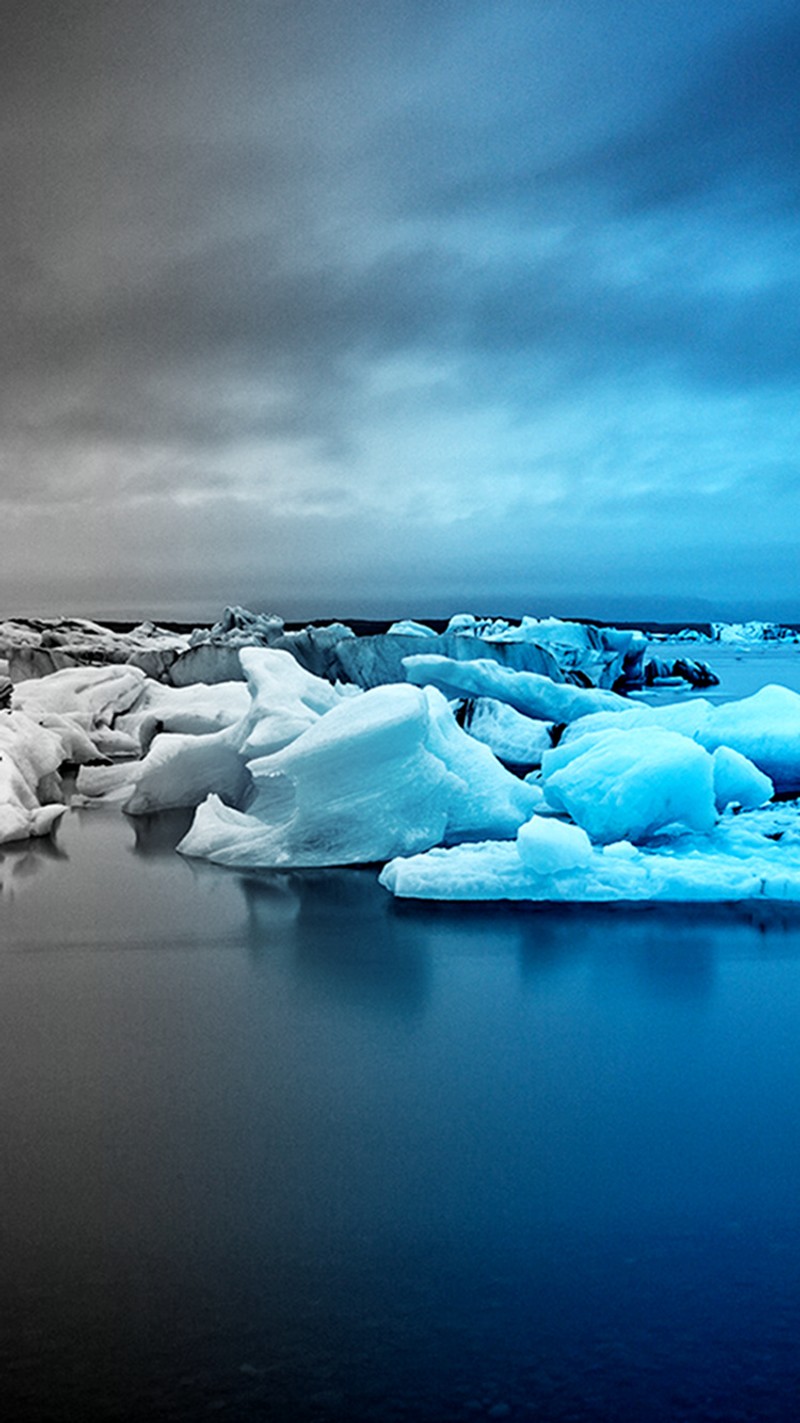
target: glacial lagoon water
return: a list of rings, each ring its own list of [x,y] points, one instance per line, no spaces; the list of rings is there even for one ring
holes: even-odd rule
[[[109,810],[68,814],[55,841],[0,852],[0,1382],[5,1416],[20,1420],[264,1420],[333,1423],[470,1420],[778,1420],[796,1416],[800,1387],[800,911],[764,907],[627,907],[400,905],[379,888],[373,870],[242,875],[173,854],[185,816],[134,821]]]

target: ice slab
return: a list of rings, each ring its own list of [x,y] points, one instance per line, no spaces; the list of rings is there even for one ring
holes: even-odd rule
[[[745,809],[754,809],[768,802],[774,794],[773,782],[746,757],[727,746],[720,746],[713,753],[713,778],[715,803],[718,810],[723,811],[729,804]]]
[[[88,800],[121,800],[126,811],[136,815],[174,808],[196,806],[212,793],[230,805],[241,806],[252,784],[247,761],[284,747],[347,697],[361,695],[356,688],[344,692],[303,669],[289,652],[268,647],[250,646],[235,650],[246,682],[221,683],[211,686],[201,683],[175,688],[149,683],[134,711],[115,724],[137,730],[143,744],[152,736],[144,759],[129,764],[123,773],[113,775],[94,768],[80,771],[76,790]],[[152,735],[162,720],[171,730]]]
[[[592,845],[586,832],[579,827],[554,818],[545,818],[540,815],[535,815],[520,828],[517,837],[517,849],[520,860],[526,867],[540,875],[553,875],[589,865],[592,855]]]
[[[724,745],[745,756],[773,781],[776,792],[789,793],[800,791],[800,695],[786,687],[770,684],[752,696],[714,707],[696,732],[697,740],[711,752]]]
[[[552,747],[552,723],[526,716],[505,703],[492,698],[481,697],[468,700],[459,717],[462,726],[471,736],[489,746],[496,757],[505,764],[521,767],[540,767],[544,752]]]
[[[394,895],[409,898],[453,900],[523,900],[557,902],[648,901],[694,901],[717,902],[748,900],[800,901],[800,808],[789,803],[723,817],[708,835],[689,833],[638,848],[627,842],[592,848],[588,862],[551,873],[539,873],[524,861],[516,842],[465,844],[392,860],[384,867],[379,880]]]
[[[536,672],[509,669],[484,657],[462,661],[434,654],[415,654],[403,658],[404,674],[413,685],[438,687],[447,697],[462,698],[484,696],[500,700],[526,716],[552,722],[569,722],[593,712],[626,710],[630,704],[622,697],[610,690],[575,686]]]
[[[0,713],[0,844],[48,834],[65,809],[57,771],[63,759],[63,745],[57,733],[41,727],[22,711]]]

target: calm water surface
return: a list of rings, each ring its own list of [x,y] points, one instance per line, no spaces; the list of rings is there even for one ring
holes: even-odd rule
[[[69,814],[56,845],[6,851],[0,864],[0,1374],[5,1416],[19,1420],[168,1419],[382,1420],[551,1419],[780,1419],[795,1416],[800,1386],[800,926],[796,911],[396,905],[367,871],[244,876],[172,855],[181,817],[138,823],[96,810]]]

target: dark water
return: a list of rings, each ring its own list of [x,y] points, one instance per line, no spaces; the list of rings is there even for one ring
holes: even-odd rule
[[[117,815],[88,811],[63,823],[57,853],[40,846],[2,856],[0,906],[0,1390],[5,1418],[25,1420],[164,1419],[387,1420],[547,1419],[574,1420],[784,1419],[800,1416],[800,924],[792,911],[396,906],[367,871],[249,878],[171,856],[178,820],[134,826]]]

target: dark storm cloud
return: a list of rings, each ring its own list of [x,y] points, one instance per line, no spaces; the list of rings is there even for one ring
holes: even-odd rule
[[[587,154],[580,163],[565,165],[559,176],[564,183],[586,180],[596,193],[598,187],[627,209],[652,209],[723,197],[736,184],[741,198],[743,184],[755,203],[772,212],[796,214],[800,180],[800,19],[752,24],[734,40],[722,46],[722,53],[707,56],[698,73],[652,120],[626,140],[617,140]]]

